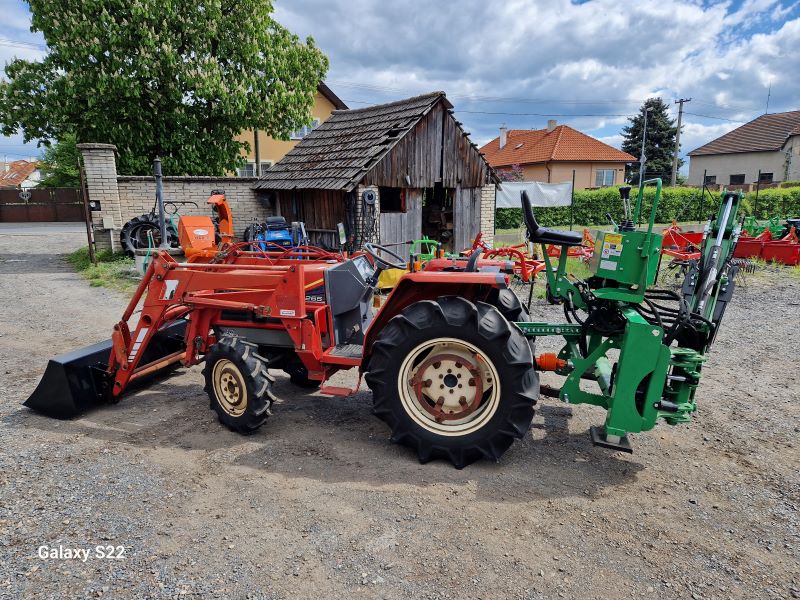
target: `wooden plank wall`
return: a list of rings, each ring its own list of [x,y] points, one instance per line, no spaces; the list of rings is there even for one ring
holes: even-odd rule
[[[457,187],[454,203],[454,248],[458,251],[469,247],[477,234],[480,230],[480,215],[481,187],[465,188]]]
[[[422,120],[395,145],[393,149],[368,172],[361,183],[367,185],[408,188],[417,188],[432,187],[439,178],[441,162],[442,121],[445,116],[444,108],[440,103],[430,111]]]
[[[380,244],[390,244],[414,240],[421,238],[422,222],[422,189],[407,189],[406,194],[406,213],[380,213]],[[402,256],[409,249],[406,247],[398,247],[392,249]]]
[[[338,245],[338,233],[336,233],[337,224],[345,220],[344,192],[335,190],[292,190],[278,192],[279,212],[289,224],[293,221],[303,221],[312,244],[320,244],[333,247]]]
[[[444,187],[455,188],[458,184],[465,188],[471,188],[483,186],[487,182],[488,170],[477,148],[473,147],[462,129],[451,114],[447,113],[444,123],[443,145],[444,143],[443,156],[444,157],[442,183]]]
[[[367,185],[420,188],[433,187],[435,183],[441,181],[445,187],[455,188],[457,184],[469,188],[483,186],[487,179],[488,170],[477,148],[472,146],[468,137],[442,103],[439,103],[407,134],[397,143],[395,147],[368,172],[361,183]]]

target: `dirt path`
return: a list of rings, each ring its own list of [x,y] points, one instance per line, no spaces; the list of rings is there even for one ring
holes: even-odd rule
[[[258,434],[244,438],[222,428],[208,407],[198,367],[124,399],[120,404],[63,423],[38,416],[19,406],[34,388],[49,356],[104,338],[120,315],[126,299],[111,291],[90,287],[59,258],[43,253],[39,238],[0,231],[0,588],[1,597],[172,597],[183,594],[240,598],[551,598],[643,596],[673,598],[783,598],[800,596],[800,505],[797,328],[800,282],[768,274],[738,292],[701,384],[701,409],[694,424],[633,436],[635,455],[620,455],[590,445],[588,426],[602,422],[602,411],[542,399],[531,433],[497,464],[477,463],[459,472],[444,463],[418,464],[407,450],[388,444],[386,427],[371,415],[369,391],[344,400],[305,394],[278,374],[277,394],[285,400]],[[93,548],[97,545],[125,545],[125,559],[58,560],[37,557],[39,546]],[[51,233],[48,247],[77,248],[81,234]],[[541,318],[559,318],[550,306],[538,306]]]

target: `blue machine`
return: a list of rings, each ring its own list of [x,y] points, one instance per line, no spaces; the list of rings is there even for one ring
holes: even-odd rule
[[[247,241],[253,241],[266,242],[259,245],[260,249],[265,251],[270,250],[276,250],[276,245],[286,249],[308,244],[304,224],[300,222],[293,222],[289,228],[283,216],[271,216],[266,218],[266,222],[259,224],[255,224],[248,228],[250,240],[248,240],[248,232],[244,233]]]

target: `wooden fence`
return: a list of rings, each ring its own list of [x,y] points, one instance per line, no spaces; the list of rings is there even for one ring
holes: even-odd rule
[[[82,222],[84,218],[82,197],[78,188],[35,188],[27,190],[11,189],[0,189],[0,222]]]

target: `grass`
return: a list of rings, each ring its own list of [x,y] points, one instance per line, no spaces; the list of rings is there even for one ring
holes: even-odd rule
[[[134,270],[134,260],[123,254],[115,254],[108,251],[102,251],[97,254],[98,265],[94,265],[90,262],[88,248],[84,247],[77,250],[68,255],[67,259],[77,272],[87,279],[92,287],[105,287],[125,293],[131,293],[139,283]]]

